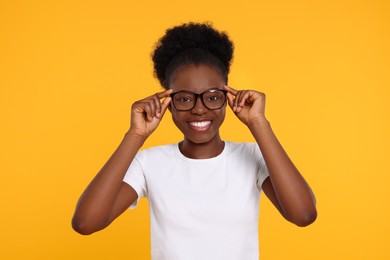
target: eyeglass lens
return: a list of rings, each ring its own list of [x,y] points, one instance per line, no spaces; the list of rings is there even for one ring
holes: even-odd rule
[[[226,99],[225,93],[221,90],[210,90],[200,94],[196,94],[189,92],[182,91],[180,92],[174,93],[173,101],[176,108],[176,109],[181,110],[188,110],[192,109],[195,105],[197,100],[197,96],[201,96],[203,104],[209,109],[217,109],[221,108],[224,104]]]

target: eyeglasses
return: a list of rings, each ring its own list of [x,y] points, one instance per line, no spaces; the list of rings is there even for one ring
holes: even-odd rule
[[[225,104],[227,91],[219,89],[211,89],[199,94],[186,91],[181,91],[170,94],[171,98],[172,98],[172,102],[175,108],[180,111],[187,111],[193,109],[199,97],[200,97],[204,106],[209,109],[212,110],[220,109]]]

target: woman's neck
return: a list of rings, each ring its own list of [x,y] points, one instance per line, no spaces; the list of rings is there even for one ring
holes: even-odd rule
[[[211,141],[206,143],[200,143],[200,144],[192,142],[188,139],[184,139],[183,141],[179,143],[179,148],[182,154],[185,156],[189,158],[196,159],[206,159],[215,157],[222,153],[223,150],[225,146],[225,143],[221,140],[219,136],[218,136]]]

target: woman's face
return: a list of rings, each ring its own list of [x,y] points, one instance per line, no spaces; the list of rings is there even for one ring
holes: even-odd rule
[[[216,142],[220,141],[219,128],[224,121],[226,109],[226,102],[220,109],[211,110],[205,107],[200,97],[196,101],[195,107],[187,111],[178,111],[171,102],[170,112],[171,111],[173,120],[176,125],[184,135],[185,141],[189,141],[196,144],[202,144],[216,141]],[[175,73],[171,81],[170,88],[173,89],[173,93],[180,91],[187,91],[199,94],[211,89],[223,89],[225,82],[219,71],[212,67],[207,65],[187,65],[178,69]]]

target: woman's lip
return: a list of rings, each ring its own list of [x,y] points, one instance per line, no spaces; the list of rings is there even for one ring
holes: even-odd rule
[[[191,128],[198,131],[204,131],[208,129],[211,125],[211,121],[209,120],[206,120],[202,121],[193,121],[188,123]]]

